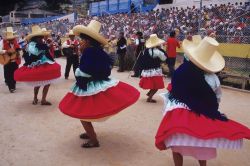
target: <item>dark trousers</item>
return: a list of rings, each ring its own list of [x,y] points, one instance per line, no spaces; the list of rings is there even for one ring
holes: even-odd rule
[[[124,71],[125,67],[124,64],[125,66],[125,57],[126,53],[120,53],[118,54],[119,66],[119,71]]]
[[[141,63],[142,52],[140,51],[139,53],[137,50],[136,55],[136,61],[133,68],[134,72],[134,76],[139,77],[141,76],[142,68],[142,63],[141,65],[142,61]]]
[[[77,55],[75,55],[67,57],[66,63],[65,74],[65,78],[68,78],[69,77],[69,73],[72,65],[73,65],[74,76],[75,74],[75,70],[78,68],[79,64],[79,59]]]
[[[168,58],[167,61],[168,66],[169,70],[169,75],[171,78],[175,70],[175,66],[176,58]]]
[[[9,90],[14,89],[16,89],[16,81],[14,79],[14,74],[15,70],[19,69],[18,68],[18,66],[16,62],[11,62],[7,64],[4,67],[4,75],[5,81],[9,89]]]
[[[134,76],[139,77],[140,77],[142,70],[141,69],[141,65],[138,61],[135,63],[134,70]]]

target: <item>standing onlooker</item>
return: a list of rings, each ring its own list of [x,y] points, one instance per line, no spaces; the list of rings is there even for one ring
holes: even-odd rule
[[[78,49],[79,44],[78,40],[75,39],[75,35],[74,35],[72,30],[71,29],[68,35],[70,39],[67,40],[63,43],[62,47],[64,50],[64,54],[67,58],[66,66],[65,71],[65,79],[68,79],[70,70],[72,65],[73,65],[73,70],[75,75],[75,72],[79,65],[79,55],[78,57],[79,47]]]
[[[123,72],[124,70],[124,63],[126,52],[127,42],[124,36],[124,33],[122,32],[120,32],[120,34],[119,38],[117,42],[117,51],[119,63],[119,67],[118,72]]]
[[[166,47],[167,51],[167,56],[168,54],[167,60],[169,71],[169,77],[173,77],[172,76],[175,70],[175,64],[177,52],[176,51],[177,46],[179,49],[180,47],[179,41],[175,38],[176,34],[175,31],[173,31],[170,33],[170,37],[167,40],[166,44],[167,48]]]
[[[134,71],[134,75],[131,76],[134,77],[140,77],[141,73],[141,66],[138,62],[137,60],[141,55],[143,51],[145,48],[145,39],[143,37],[143,33],[139,31],[135,34],[137,35],[137,39],[135,41],[136,47],[137,45],[136,50],[136,55],[135,53],[136,58],[136,61],[133,69]]]
[[[16,82],[14,79],[14,72],[18,69],[18,65],[21,63],[20,52],[19,54],[20,49],[20,45],[18,43],[16,38],[19,37],[15,35],[15,32],[14,32],[12,27],[7,27],[6,35],[3,41],[3,45],[2,50],[3,51],[5,52],[7,61],[5,65],[4,66],[4,75],[5,81],[9,89],[10,93],[14,93],[16,90]]]

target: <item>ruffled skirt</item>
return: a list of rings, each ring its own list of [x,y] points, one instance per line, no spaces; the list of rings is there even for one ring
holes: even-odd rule
[[[238,149],[242,147],[242,142],[243,138],[250,139],[250,129],[232,120],[225,121],[215,120],[210,119],[202,115],[199,116],[185,108],[176,108],[167,112],[164,117],[160,125],[155,138],[155,144],[158,149],[163,150],[170,148],[184,155],[189,155],[194,157],[200,160],[210,159],[216,156],[215,152],[211,155],[211,149],[221,148],[232,149]],[[210,154],[206,157],[208,158],[204,157],[205,153]],[[201,155],[201,148],[203,153]],[[189,150],[185,148],[189,148]]]
[[[140,94],[138,90],[131,86],[123,82],[115,81],[111,79],[110,81],[105,81],[101,83],[99,81],[93,82],[88,83],[86,91],[82,90],[76,85],[73,86],[71,92],[67,93],[65,97],[61,101],[59,105],[59,109],[65,114],[69,116],[83,120],[90,121],[97,121],[106,117],[109,117],[117,113],[136,102],[138,99]]]
[[[47,64],[42,64],[38,66],[31,67],[23,66],[14,72],[14,79],[19,82],[24,82],[32,86],[40,86],[49,84],[53,82],[58,79],[61,75],[61,67],[60,65],[56,63],[51,64],[45,63]]]
[[[139,86],[144,89],[163,89],[164,87],[164,83],[163,78],[162,69],[159,68],[155,69],[143,70],[141,76],[142,76],[139,83]]]

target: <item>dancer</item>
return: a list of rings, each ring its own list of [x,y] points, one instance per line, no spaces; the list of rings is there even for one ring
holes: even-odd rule
[[[156,100],[152,99],[154,94],[159,90],[157,89],[163,89],[164,87],[163,75],[162,70],[160,66],[161,62],[165,61],[166,59],[165,53],[158,47],[165,42],[165,41],[158,38],[156,34],[152,34],[148,40],[146,42],[146,49],[141,59],[142,68],[141,79],[139,84],[141,88],[146,89],[150,89],[148,93],[147,92],[148,99],[147,97],[147,102],[156,103]]]
[[[221,96],[220,83],[218,77],[214,73],[218,72],[224,68],[225,62],[223,58],[217,50],[219,43],[211,37],[206,37],[198,44],[185,40],[184,39],[183,46],[184,50],[190,61],[184,63],[174,72],[171,83],[168,87],[168,92],[164,96],[165,103],[164,112],[164,117],[160,125],[155,138],[156,140],[155,144],[158,149],[163,150],[170,148],[172,149],[175,166],[183,166],[183,156],[191,156],[198,160],[200,166],[206,166],[207,160],[216,158],[216,148],[227,148],[238,149],[242,147],[242,142],[243,138],[250,139],[250,129],[234,121],[229,119],[223,114],[218,111],[219,103]]]
[[[14,76],[16,81],[23,82],[24,82],[34,87],[34,96],[32,104],[37,105],[38,103],[38,94],[40,87],[40,86],[44,86],[42,94],[41,105],[51,105],[51,103],[46,99],[49,88],[51,83],[58,79],[61,75],[60,69],[60,65],[56,63],[49,53],[49,49],[47,45],[43,42],[44,31],[37,25],[36,25],[32,27],[32,33],[27,36],[26,35],[26,40],[28,40],[27,52],[24,56],[25,62],[23,66],[17,70],[16,71]]]
[[[85,139],[89,139],[87,143],[82,144],[82,148],[88,148],[99,147],[99,142],[98,140],[92,124],[93,121],[102,121],[126,108],[136,102],[139,97],[139,92],[133,87],[115,79],[110,78],[112,62],[111,58],[103,50],[102,46],[107,45],[107,40],[99,33],[101,26],[100,22],[92,20],[88,26],[78,25],[73,28],[73,33],[81,38],[81,54],[80,64],[75,73],[76,77],[76,82],[71,89],[62,100],[59,105],[59,109],[65,114],[80,120],[86,133],[81,134],[79,138]]]

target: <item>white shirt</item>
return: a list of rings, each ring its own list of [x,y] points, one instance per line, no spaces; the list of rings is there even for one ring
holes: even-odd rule
[[[152,48],[150,49],[149,50],[150,57],[151,56],[154,58],[159,58],[162,60],[160,61],[165,61],[166,59],[166,57],[164,53],[158,49],[157,48]],[[152,49],[153,49],[153,56],[152,53]]]
[[[6,51],[7,50],[3,50],[3,40],[1,40],[0,43],[0,54],[4,54]]]
[[[206,81],[213,90],[215,92],[217,99],[218,102],[220,102],[222,94],[220,83],[219,79],[217,75],[213,73],[209,73],[205,74],[205,79]]]

